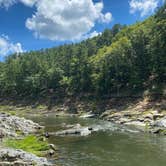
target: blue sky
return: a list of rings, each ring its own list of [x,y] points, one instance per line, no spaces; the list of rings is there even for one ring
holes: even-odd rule
[[[92,37],[99,34],[106,28],[111,28],[114,24],[118,23],[127,25],[135,23],[137,21],[141,21],[150,15],[153,14],[157,7],[163,3],[163,0],[95,0],[70,0],[24,0],[0,0],[0,20],[1,24],[0,29],[0,57],[1,61],[3,58],[11,53],[18,52],[33,50],[38,50],[44,48],[48,48],[60,45],[66,43],[74,42],[78,42],[84,39]]]

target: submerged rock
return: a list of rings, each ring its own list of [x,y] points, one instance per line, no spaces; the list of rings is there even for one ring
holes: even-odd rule
[[[125,123],[125,125],[129,125],[139,127],[145,127],[147,125],[143,122],[137,121],[133,121]]]
[[[91,112],[88,112],[88,113],[81,115],[80,118],[94,118],[95,116],[96,115]]]
[[[93,132],[93,128],[91,127],[83,127],[79,124],[76,124],[76,125],[69,129],[64,130],[56,132],[55,135],[59,136],[72,135],[76,135],[85,136],[89,135]]]
[[[26,152],[22,150],[17,150],[6,148],[5,149],[1,149],[0,152],[0,165],[5,166],[34,166],[32,165],[41,166],[51,166],[52,164],[48,162],[46,158],[41,157],[37,157],[37,156],[30,153]]]

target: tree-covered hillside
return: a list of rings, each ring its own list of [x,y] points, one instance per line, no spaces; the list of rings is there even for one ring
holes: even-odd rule
[[[117,24],[110,30],[106,30],[100,35],[77,44],[66,45],[50,49],[29,52],[18,55],[12,55],[7,57],[6,61],[0,63],[0,92],[1,96],[43,96],[49,94],[50,92],[59,95],[72,95],[85,94],[89,93],[97,96],[108,95],[121,92],[127,89],[131,92],[135,92],[144,89],[148,89],[152,90],[165,84],[166,82],[166,4],[160,8],[154,16],[152,16],[143,22],[139,22],[133,25],[128,27]]]

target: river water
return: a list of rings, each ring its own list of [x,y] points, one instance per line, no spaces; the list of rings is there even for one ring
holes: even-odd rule
[[[134,129],[121,128],[121,126],[117,126],[109,122],[99,120],[91,119],[84,119],[69,117],[58,118],[53,115],[50,115],[46,117],[31,117],[31,119],[41,124],[46,126],[46,131],[53,132],[60,130],[66,124],[74,124],[78,123],[82,125],[88,126],[92,126],[98,130],[97,132],[85,137],[73,136],[57,137],[50,137],[49,140],[50,143],[54,143],[59,149],[59,154],[60,158],[55,162],[61,166],[166,166],[166,137],[147,134],[138,131]]]

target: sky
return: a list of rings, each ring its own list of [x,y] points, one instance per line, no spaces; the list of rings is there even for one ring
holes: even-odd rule
[[[151,15],[155,12],[157,8],[163,4],[164,0],[0,0],[0,61],[10,54],[15,53],[20,53],[32,50],[39,50],[45,48],[49,48],[61,45],[65,43],[78,42],[82,40],[96,36],[103,32],[107,28],[111,28],[114,24],[118,23],[128,25],[135,23],[137,21],[141,21]]]

